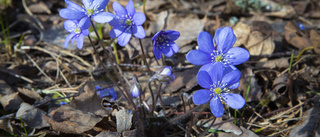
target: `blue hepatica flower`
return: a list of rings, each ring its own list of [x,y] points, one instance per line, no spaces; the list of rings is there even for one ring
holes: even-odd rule
[[[120,46],[124,46],[128,43],[131,38],[132,34],[136,37],[142,39],[146,36],[144,29],[141,25],[145,22],[146,18],[144,14],[140,12],[136,12],[134,8],[134,4],[133,4],[132,0],[130,0],[126,6],[126,8],[123,8],[119,3],[115,2],[113,2],[113,8],[117,15],[116,16],[109,24],[112,26],[114,26],[111,30],[109,34],[111,38],[115,38],[118,37],[118,43]]]
[[[163,31],[161,30],[154,35],[152,39],[153,41],[153,51],[156,58],[158,61],[162,56],[162,52],[165,56],[170,57],[173,55],[173,53],[177,53],[179,49],[179,47],[174,41],[179,38],[180,34],[178,31],[169,30],[165,31]]]
[[[155,78],[161,82],[164,82],[168,84],[168,83],[172,82],[175,78],[175,76],[172,72],[172,68],[171,66],[167,66],[165,67],[154,75]]]
[[[130,89],[132,97],[136,98],[140,96],[141,94],[142,89],[140,84],[139,83],[136,75],[134,73],[134,75],[132,79],[132,83]]]
[[[237,94],[229,93],[230,89],[234,89],[238,87],[238,85],[241,74],[240,72],[236,70],[230,71],[228,72],[222,63],[219,62],[212,65],[214,66],[208,71],[200,71],[197,76],[197,81],[199,85],[205,89],[198,90],[193,96],[193,102],[197,105],[204,104],[209,101],[210,101],[210,105],[211,111],[216,117],[221,117],[224,113],[224,109],[222,104],[222,100],[223,101],[229,106],[234,109],[239,109],[243,107],[245,103],[244,99],[241,95]]]
[[[219,28],[215,33],[214,40],[214,44],[213,41],[212,36],[208,33],[204,31],[200,32],[197,39],[199,50],[192,50],[188,53],[186,57],[189,62],[195,65],[203,65],[202,67],[208,68],[212,65],[217,62],[219,62],[223,63],[225,67],[232,65],[238,65],[246,61],[250,58],[250,54],[249,53],[246,49],[238,47],[232,47],[236,41],[236,37],[234,33],[233,32],[232,28],[228,27],[224,27],[226,28]]]
[[[80,6],[68,0],[66,0],[64,1],[68,4],[67,8],[63,9],[60,10],[59,15],[63,18],[71,20],[81,20],[85,22],[90,24],[90,16],[96,22],[101,23],[105,23],[111,21],[114,17],[114,15],[110,13],[106,12],[104,12],[104,10],[109,0],[82,0],[83,4],[83,7]]]
[[[83,45],[83,38],[84,36],[88,36],[89,32],[88,28],[90,27],[90,24],[85,23],[85,21],[83,20],[79,22],[76,20],[66,20],[64,23],[64,28],[70,33],[66,38],[64,45],[65,49],[66,48],[70,40],[71,40],[72,45],[75,39],[77,42],[77,47],[78,49],[82,49]]]
[[[96,93],[98,94],[100,98],[111,96],[112,97],[111,100],[115,100],[117,99],[117,95],[116,92],[113,87],[107,88],[102,89],[101,87],[97,86],[95,86],[95,87],[97,91]]]

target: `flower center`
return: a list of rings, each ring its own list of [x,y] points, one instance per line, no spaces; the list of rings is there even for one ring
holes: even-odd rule
[[[218,88],[215,88],[214,91],[216,94],[221,94],[222,90],[219,86]]]
[[[218,55],[217,57],[216,55],[215,61],[217,62],[221,62],[223,59],[224,58],[220,55]]]
[[[77,28],[73,31],[77,34],[81,33],[81,29],[79,28]]]
[[[132,21],[130,19],[126,19],[125,24],[127,25],[131,25]]]
[[[90,8],[91,9],[87,9],[87,13],[90,17],[94,12],[94,9]]]

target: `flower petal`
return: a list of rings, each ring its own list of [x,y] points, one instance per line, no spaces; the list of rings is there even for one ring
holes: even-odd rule
[[[135,11],[134,4],[132,0],[129,0],[128,5],[127,3],[126,8],[127,14],[131,17],[133,17],[135,15]]]
[[[110,37],[114,39],[115,38],[119,36],[120,35],[125,31],[126,27],[125,25],[118,25],[114,27],[114,29],[113,27],[109,33]]]
[[[241,82],[237,82],[229,86],[229,89],[235,89],[239,87],[240,83]]]
[[[89,34],[89,30],[87,29],[83,30],[82,29],[82,33],[84,36],[88,36]]]
[[[199,105],[207,103],[212,97],[212,92],[209,90],[202,89],[197,91],[193,94],[193,100],[194,104]]]
[[[108,12],[102,12],[98,13],[92,16],[92,17],[95,22],[102,23],[110,22],[115,16],[115,15]]]
[[[159,31],[154,35],[152,39],[154,41],[158,39],[156,38],[160,37],[158,36],[164,32],[161,30]]]
[[[81,11],[84,9],[82,7],[68,0],[66,0],[64,1],[68,4],[67,8],[73,10],[77,11]]]
[[[146,35],[144,28],[141,26],[133,26],[132,28],[132,32],[134,35],[136,37],[140,39],[143,39]]]
[[[215,48],[213,44],[213,40],[212,36],[207,32],[203,31],[199,33],[197,40],[199,48],[199,50],[203,51],[204,52],[205,52],[210,55],[213,51],[214,49],[215,51]]]
[[[207,89],[210,89],[212,84],[213,83],[211,78],[207,71],[199,71],[197,75],[197,81],[200,86]]]
[[[222,29],[219,33],[217,37],[217,39],[215,36],[215,41],[217,45],[217,51],[222,51],[222,53],[226,53],[234,44],[236,40],[236,37],[231,27],[226,27]]]
[[[85,13],[84,12],[68,9],[61,9],[59,13],[59,15],[63,18],[73,20],[78,20],[85,16]]]
[[[104,11],[106,7],[108,2],[110,1],[108,0],[94,0],[92,4],[94,7],[99,7],[95,10],[101,11],[100,10]]]
[[[69,41],[70,43],[71,37],[72,39],[75,35],[75,33],[72,33],[68,35],[65,40],[64,47],[67,48]]]
[[[233,65],[238,65],[242,63],[247,61],[250,57],[250,53],[245,49],[240,47],[233,47],[235,48],[231,48],[226,54],[229,54],[229,56],[227,56],[227,60],[228,59],[230,63],[228,64]]]
[[[241,72],[236,70],[235,71],[231,71],[231,72],[225,75],[224,76],[222,79],[222,80],[221,84],[225,86],[221,87],[221,88],[228,87],[238,82],[239,82],[239,80],[241,76]]]
[[[223,73],[225,69],[225,68],[221,62],[217,62],[213,64],[211,68],[210,68],[208,72],[211,78],[213,83],[217,86],[219,86],[219,83],[220,85],[222,78],[223,80]],[[215,86],[214,88],[216,88]]]
[[[119,17],[119,16],[116,15],[113,19],[113,21],[112,19],[109,23],[109,25],[114,26],[116,26],[120,24],[125,24],[122,22],[121,21],[125,19]]]
[[[168,30],[166,31],[164,31],[163,34],[168,36],[169,37],[171,41],[175,41],[176,40],[180,37],[180,33],[178,31]]]
[[[242,96],[238,94],[226,93],[222,93],[222,96],[224,100],[227,105],[234,109],[240,109],[245,105],[245,101],[243,97]]]
[[[209,71],[211,68],[213,64],[211,63],[207,63],[209,64],[206,64],[200,67],[202,68],[199,69],[199,73],[201,71],[205,71],[209,72]]]
[[[220,97],[219,99],[218,95],[216,95],[211,99],[210,104],[211,111],[215,117],[222,117],[224,113],[224,109],[221,100],[220,102]]]
[[[88,29],[90,27],[91,23],[90,22],[90,18],[86,16],[87,17],[84,17],[80,20],[78,26],[79,24],[79,27],[83,30],[84,29]]]
[[[93,0],[82,0],[82,2],[84,6],[86,9],[90,8],[91,4],[92,4]]]
[[[171,48],[171,47],[166,45],[164,46],[161,45],[162,48],[160,49],[165,56],[170,57],[172,56],[174,52]]]
[[[128,43],[131,38],[132,34],[126,31],[127,32],[123,32],[118,38],[118,43],[120,46],[124,46],[128,44]]]
[[[162,53],[157,47],[156,43],[154,41],[153,47],[153,51],[155,56],[157,60],[161,59],[162,55]]]
[[[127,13],[125,9],[123,8],[125,7],[121,7],[123,6],[118,3],[119,2],[114,1],[116,2],[113,2],[113,9],[118,16],[121,17],[123,16],[123,18],[126,14],[127,16]]]
[[[83,45],[83,34],[79,34],[78,38],[77,39],[77,47],[78,49],[82,49]]]
[[[143,13],[139,12],[136,12],[133,17],[133,22],[134,20],[135,25],[141,25],[145,22],[146,18],[146,17]]]
[[[189,51],[186,57],[187,60],[191,63],[195,65],[204,65],[208,63],[211,63],[211,58],[210,54],[208,54],[199,50],[192,50],[190,51]]]
[[[179,47],[175,42],[171,41],[170,40],[169,44],[171,48],[174,52],[175,53],[177,53],[179,51]]]
[[[77,26],[75,22],[75,21],[70,20],[66,20],[64,23],[64,28],[69,32],[73,32],[74,29],[78,27]]]

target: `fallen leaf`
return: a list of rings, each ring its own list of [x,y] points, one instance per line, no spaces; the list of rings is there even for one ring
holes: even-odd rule
[[[20,107],[16,114],[16,119],[17,119],[21,118],[25,123],[25,125],[31,128],[40,129],[45,127],[49,127],[49,125],[46,120],[41,116],[46,115],[46,112],[37,108],[35,108],[27,103],[22,103],[20,106]]]
[[[50,112],[49,116],[43,116],[51,126],[53,130],[65,133],[76,134],[80,134],[92,129],[96,124],[102,120],[102,118],[98,116],[96,116],[89,112],[84,112],[73,108],[68,105],[64,105]]]
[[[275,47],[275,45],[271,37],[272,36],[267,36],[263,35],[263,33],[259,31],[254,31],[252,32],[251,32],[248,38],[248,40],[245,46],[248,50],[251,56],[252,55],[263,55],[270,54],[274,51]]]
[[[241,22],[238,22],[233,28],[234,34],[235,34],[237,39],[235,45],[234,43],[234,47],[236,47],[246,44],[251,30],[250,31],[250,26]]]
[[[126,109],[122,109],[120,110],[117,112],[116,112],[117,128],[117,132],[122,132],[126,131],[130,129],[132,125],[132,116],[133,116],[131,112],[130,114],[130,111]]]
[[[216,120],[215,120],[213,125],[209,128],[212,130],[221,130],[225,132],[232,133],[236,135],[241,135],[243,133],[241,129],[237,126],[233,124],[233,122],[228,121],[224,121],[220,118],[216,118]],[[213,120],[213,119],[211,120],[205,119],[201,119],[195,124],[198,126],[202,125],[204,127],[208,128],[212,122]]]
[[[309,39],[303,32],[299,30],[300,29],[291,22],[288,22],[285,26],[285,38],[288,43],[297,48],[301,49],[312,46],[312,45]]]
[[[289,62],[287,58],[281,58],[277,59],[269,60],[265,62],[258,62],[255,66],[255,67],[260,68],[265,68],[272,69],[277,68],[281,69],[284,68],[288,68],[289,66]]]
[[[241,126],[240,125],[240,129],[241,129],[243,133],[241,135],[237,135],[228,133],[222,133],[218,134],[218,137],[259,137],[259,136],[250,130],[247,129]]]
[[[310,29],[310,40],[314,48],[314,51],[318,54],[320,54],[320,34],[316,31],[312,29],[311,31]]]
[[[175,76],[175,80],[171,82],[165,90],[170,93],[175,92],[177,92],[179,89],[184,88],[181,90],[186,91],[187,91],[194,87],[198,84],[196,78],[196,76],[200,67],[198,66],[195,67],[181,72],[174,72]]]
[[[284,6],[279,5],[277,6],[281,6],[280,10],[273,11],[269,13],[265,13],[266,16],[280,17],[281,18],[289,19],[293,18],[296,14],[296,13],[294,9],[291,5],[282,5]]]
[[[121,137],[121,133],[115,132],[105,131],[103,132],[102,132],[95,136],[96,137]]]
[[[37,91],[27,89],[25,88],[18,88],[18,91],[23,94],[30,98],[37,100],[41,100],[43,98],[38,94],[40,93],[35,92]]]

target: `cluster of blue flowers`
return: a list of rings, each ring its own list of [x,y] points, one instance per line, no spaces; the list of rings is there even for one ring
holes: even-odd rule
[[[198,105],[204,104],[210,100],[210,104],[211,112],[217,117],[221,117],[224,113],[224,109],[222,104],[222,100],[229,106],[234,109],[239,109],[243,107],[245,103],[245,101],[241,95],[237,94],[230,93],[230,89],[236,89],[239,85],[239,80],[241,76],[241,72],[233,65],[238,65],[246,61],[250,58],[250,54],[247,50],[239,47],[232,47],[236,41],[236,37],[231,27],[227,27],[223,28],[219,28],[215,33],[214,42],[212,37],[209,33],[202,31],[197,38],[199,50],[192,50],[188,53],[186,57],[188,61],[195,65],[203,65],[200,69],[197,75],[197,81],[199,85],[205,89],[198,90],[193,96],[193,102]]]

